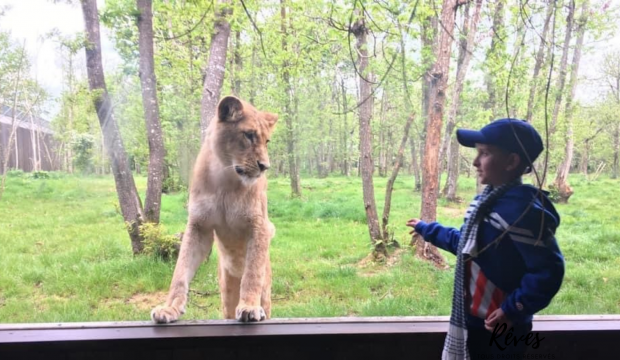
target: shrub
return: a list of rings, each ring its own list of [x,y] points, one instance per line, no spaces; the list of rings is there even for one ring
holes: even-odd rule
[[[6,172],[7,177],[23,177],[25,173],[24,172],[24,171],[20,169],[16,169],[14,170],[10,170]]]
[[[548,197],[552,202],[557,203],[560,199],[560,194],[558,189],[552,184],[550,184],[548,189],[549,193]]]
[[[30,178],[35,179],[48,179],[50,178],[50,174],[46,171],[35,171],[29,174],[29,176]]]
[[[87,133],[81,134],[74,134],[73,136],[71,145],[73,149],[74,153],[74,164],[76,168],[85,174],[91,173],[94,171],[93,158],[93,150],[95,142],[94,136]]]
[[[164,225],[153,223],[143,223],[140,227],[140,231],[144,239],[144,248],[143,253],[146,255],[158,257],[164,260],[176,259],[180,248],[180,240],[181,236],[167,234]]]

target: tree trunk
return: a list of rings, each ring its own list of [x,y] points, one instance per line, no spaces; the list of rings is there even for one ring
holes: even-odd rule
[[[16,129],[15,135],[13,143],[14,144],[15,162],[15,169],[20,169],[20,165],[19,158],[20,160],[19,149],[19,145],[18,147],[19,141],[19,131],[20,130]]]
[[[569,92],[567,96],[566,103],[565,117],[566,121],[566,137],[565,154],[564,159],[558,169],[554,185],[558,192],[558,201],[562,203],[567,203],[574,191],[570,186],[568,182],[568,178],[573,156],[574,149],[573,128],[572,118],[574,110],[573,103],[577,82],[581,52],[583,45],[589,9],[589,0],[584,0],[582,7],[581,17],[578,22],[577,37],[576,43],[573,55],[571,70],[571,75],[569,81]]]
[[[38,150],[36,138],[37,138],[37,127],[35,127],[34,118],[34,117],[31,111],[29,114],[30,122],[30,126],[31,130],[30,131],[32,154],[33,157],[31,158],[32,164],[32,168],[34,172],[39,171],[40,171],[38,164],[39,164],[38,159]]]
[[[241,82],[239,75],[242,69],[242,60],[240,52],[241,41],[240,37],[241,31],[236,31],[234,39],[235,39],[234,45],[233,58],[230,65],[231,79],[231,90],[233,94],[238,97],[240,96]]]
[[[255,87],[256,79],[256,64],[257,48],[256,41],[253,41],[252,44],[251,67],[250,80],[249,91],[250,103],[254,103],[254,101],[256,94],[256,85]]]
[[[343,175],[350,176],[350,161],[349,156],[348,126],[348,121],[347,117],[348,113],[348,106],[347,101],[346,90],[344,82],[344,78],[342,78],[340,84],[342,97],[343,113],[343,171]]]
[[[428,222],[435,222],[438,190],[438,159],[445,100],[445,94],[448,82],[450,57],[457,4],[457,0],[445,0],[442,5],[441,18],[441,30],[439,34],[439,43],[436,56],[436,60],[431,73],[432,78],[430,92],[431,97],[428,118],[422,176],[422,192],[421,219]],[[424,259],[430,260],[439,266],[443,266],[446,262],[436,248],[417,236],[416,254]]]
[[[611,174],[612,179],[617,179],[620,175],[619,155],[620,151],[620,124],[618,121],[615,125],[614,136],[614,146],[613,157],[612,172],[612,176]]]
[[[401,63],[402,79],[403,93],[405,96],[405,104],[407,112],[413,115],[414,111],[407,82],[407,66],[405,56],[405,42],[402,28],[399,23],[400,40],[401,46]],[[411,165],[414,176],[414,191],[419,192],[421,189],[420,169],[418,159],[419,155],[415,145],[417,136],[412,135],[409,140],[410,144],[411,158]],[[425,37],[425,32],[423,31],[422,43],[423,49],[428,46],[431,46],[429,39]],[[422,82],[423,90],[423,94],[428,94],[428,88],[425,84],[427,79],[423,78]],[[427,102],[428,99],[422,99],[422,108],[428,109]],[[426,119],[429,112],[423,112],[422,119]]]
[[[328,120],[328,137],[327,158],[327,162],[328,174],[335,172],[335,164],[334,157],[335,157],[334,153],[337,146],[336,142],[334,139],[334,129],[333,118],[331,115]]]
[[[605,56],[603,64],[603,72],[606,76],[606,81],[610,87],[611,92],[618,106],[620,106],[620,57],[618,52],[610,52]],[[616,180],[620,175],[619,155],[620,151],[620,121],[617,119],[613,119],[615,120],[611,130],[611,139],[613,143],[613,153],[612,172],[611,177]],[[590,139],[594,138],[602,128],[600,128]]]
[[[73,60],[73,56],[71,56],[71,50],[69,50],[68,64],[67,79],[70,96],[68,112],[68,129],[72,134],[73,128],[74,110],[75,102],[74,81]],[[69,139],[68,143],[66,147],[66,156],[65,161],[67,172],[72,173],[74,172],[73,165],[73,150],[71,145],[72,139]]]
[[[416,151],[415,140],[412,136],[410,139],[411,156],[412,158],[412,164],[414,175],[414,191],[420,191],[422,186],[421,185],[421,180],[420,167],[418,161],[418,152]]]
[[[587,139],[584,141],[583,152],[581,155],[580,170],[581,171],[583,175],[587,177],[588,173],[588,167],[589,155],[590,145],[588,140]]]
[[[8,163],[11,155],[13,143],[17,144],[17,132],[19,123],[19,119],[17,117],[17,107],[20,91],[22,71],[23,69],[25,57],[25,40],[21,49],[21,51],[14,88],[11,113],[12,117],[8,141],[5,151],[2,166],[3,172],[0,184],[0,201],[2,198],[6,184],[6,177],[9,170],[8,167]],[[15,152],[16,164],[17,167],[18,152]]]
[[[386,131],[386,94],[384,93],[381,99],[381,104],[379,122],[379,177],[385,177],[387,173],[388,149],[388,143]]]
[[[458,201],[457,193],[458,183],[458,177],[460,169],[460,147],[458,141],[453,137],[450,142],[449,154],[448,173],[446,184],[444,188],[444,195],[448,201],[454,202]]]
[[[390,235],[387,228],[389,222],[389,218],[391,205],[391,198],[393,190],[393,186],[403,161],[403,156],[411,125],[414,119],[414,114],[411,114],[408,118],[405,127],[403,135],[398,151],[395,163],[390,177],[387,182],[384,206],[382,218],[382,234],[384,242],[386,243],[390,240]]]
[[[42,138],[41,128],[41,124],[40,121],[37,125],[36,139],[37,147],[37,155],[36,155],[38,159],[38,170],[41,171],[43,170],[43,159],[42,142],[41,138]],[[50,164],[50,168],[51,170],[55,170],[54,166],[53,168],[51,161]]]
[[[292,103],[297,95],[293,93],[289,71],[290,64],[287,58],[283,59],[282,72],[285,88],[285,123],[287,131],[287,154],[289,166],[289,173],[291,185],[292,197],[302,197],[299,172],[299,164],[296,155],[296,147],[295,134],[293,120],[297,113],[293,114]],[[287,40],[288,32],[286,21],[286,0],[280,0],[281,10],[282,51],[287,57],[289,52]]]
[[[227,18],[231,13],[230,4],[230,0],[219,0],[220,9],[216,13],[215,23],[210,46],[208,63],[205,74],[201,104],[201,116],[200,120],[201,128],[201,143],[206,135],[206,130],[211,120],[215,115],[220,96],[225,73],[227,50],[230,33],[230,25]]]
[[[316,162],[317,174],[319,178],[323,178],[326,176],[325,172],[326,170],[324,165],[325,152],[325,148],[324,141],[320,139],[319,143],[312,147],[315,155]],[[319,137],[321,139],[325,139],[323,131],[324,127],[324,118],[320,117],[318,121]]]
[[[162,188],[164,172],[163,172],[165,153],[162,128],[160,123],[158,102],[156,89],[157,85],[154,69],[154,62],[152,12],[152,0],[137,0],[137,7],[140,12],[138,21],[140,58],[139,62],[142,97],[149,149],[149,158],[147,188],[144,209],[145,221],[159,223]]]
[[[96,0],[81,0],[86,33],[89,44],[85,49],[88,80],[90,90],[93,96],[94,105],[98,116],[104,139],[106,149],[111,160],[112,170],[114,175],[117,193],[122,214],[128,228],[134,254],[140,253],[143,249],[143,239],[138,229],[143,219],[142,206],[129,165],[118,127],[114,117],[112,104],[106,88],[102,62],[99,21]]]
[[[392,165],[393,167],[394,152],[393,145],[394,145],[392,128],[390,127],[387,132],[387,148],[386,155],[386,166],[388,167]],[[385,171],[386,177],[387,175],[387,167]]]
[[[505,67],[497,63],[505,63],[505,57],[503,53],[505,48],[504,19],[504,2],[507,0],[496,0],[496,5],[493,20],[493,25],[491,30],[493,34],[490,47],[487,53],[487,57],[486,62],[493,68],[487,69],[485,76],[485,81],[487,88],[488,98],[484,106],[485,109],[490,110],[490,121],[492,121],[498,117],[497,94],[496,73]]]
[[[371,91],[371,84],[365,80],[364,76],[368,75],[366,69],[368,65],[367,34],[368,30],[365,25],[365,19],[363,15],[353,24],[350,31],[356,36],[356,47],[358,54],[358,59],[357,66],[359,73],[359,122],[360,126],[359,130],[360,148],[360,167],[363,185],[363,197],[371,243],[374,247],[374,257],[380,259],[388,255],[385,244],[382,240],[376,207],[374,192],[373,175],[374,165],[372,157],[372,149],[371,120],[372,116]]]
[[[569,0],[568,8],[569,10],[566,21],[566,30],[559,70],[560,70],[556,85],[556,92],[554,108],[552,115],[552,120],[549,132],[551,136],[555,133],[559,111],[563,95],[567,70],[568,55],[572,33],[573,23],[575,4],[575,0]]]
[[[448,120],[445,137],[443,154],[445,154],[449,145],[448,169],[448,173],[443,193],[453,202],[456,198],[456,189],[458,178],[458,168],[459,156],[458,142],[455,141],[452,133],[456,125],[456,120],[461,104],[460,96],[463,89],[463,85],[473,51],[473,47],[482,4],[482,0],[476,0],[473,16],[469,18],[469,3],[464,10],[464,15],[458,58],[456,78],[449,111]],[[441,162],[443,157],[440,155]]]
[[[421,114],[423,129],[421,133],[418,133],[420,140],[420,144],[424,144],[426,141],[426,136],[429,119],[429,110],[431,106],[431,101],[432,73],[433,63],[437,60],[433,58],[437,55],[438,40],[437,32],[438,34],[439,23],[437,17],[431,16],[426,19],[428,22],[429,26],[423,26],[421,33],[422,52],[424,65],[426,69],[424,76],[422,78],[422,95]],[[424,153],[425,149],[421,146],[418,152],[420,163],[424,164]],[[433,56],[424,57],[424,54],[430,54]],[[403,81],[405,81],[406,77],[403,77]]]
[[[540,43],[535,60],[535,64],[532,78],[530,86],[526,121],[530,123],[532,122],[533,112],[535,100],[535,96],[537,85],[537,80],[544,61],[545,48],[547,45],[547,36],[551,17],[553,14],[555,6],[555,0],[547,0],[548,2],[543,30],[540,36]]]

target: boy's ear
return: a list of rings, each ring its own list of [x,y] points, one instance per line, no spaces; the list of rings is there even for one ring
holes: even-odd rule
[[[513,171],[523,166],[523,163],[521,158],[518,154],[514,153],[510,153],[508,156],[508,162],[507,160],[506,170],[509,171]]]

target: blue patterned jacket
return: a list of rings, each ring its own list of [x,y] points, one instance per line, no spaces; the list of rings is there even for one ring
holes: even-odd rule
[[[477,247],[478,254],[465,263],[466,277],[465,281],[468,307],[468,328],[484,328],[484,319],[500,306],[514,325],[531,323],[534,314],[547,307],[560,288],[564,275],[564,259],[555,238],[555,232],[560,223],[560,217],[544,191],[540,192],[532,185],[520,185],[511,189],[493,205],[492,209],[478,228]],[[460,230],[443,226],[436,222],[431,223],[419,222],[415,229],[425,240],[440,248],[455,254],[460,240]],[[465,215],[465,222],[480,197],[476,196]]]

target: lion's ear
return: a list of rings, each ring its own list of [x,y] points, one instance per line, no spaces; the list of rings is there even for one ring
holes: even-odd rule
[[[228,96],[223,98],[218,105],[217,116],[218,120],[223,122],[230,121],[234,122],[238,121],[242,118],[243,106],[240,100],[233,96]]]
[[[273,113],[265,112],[264,115],[271,129],[272,128],[274,127],[278,120],[278,115]]]

